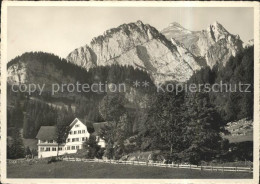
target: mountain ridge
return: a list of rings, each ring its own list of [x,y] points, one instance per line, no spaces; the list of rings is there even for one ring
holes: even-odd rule
[[[239,36],[230,34],[221,24],[216,21],[208,26],[205,30],[199,31],[191,31],[185,28],[176,22],[170,23],[169,27],[165,28],[160,32],[155,28],[140,21],[124,24],[117,27],[105,31],[104,34],[93,38],[89,45],[77,48],[67,55],[68,62],[81,66],[87,70],[93,67],[111,65],[111,64],[128,65],[147,71],[151,76],[155,83],[163,83],[169,81],[184,82],[188,80],[194,73],[207,65],[212,68],[216,65],[224,66],[230,57],[235,55],[243,49],[243,43]]]
[[[115,63],[121,65],[128,65],[145,70],[150,73],[156,83],[160,83],[169,80],[174,80],[180,82],[184,82],[198,69],[200,69],[200,65],[192,60],[196,60],[193,56],[182,58],[180,53],[178,51],[178,46],[169,40],[156,29],[148,24],[143,24],[140,20],[134,23],[124,24],[112,29],[105,31],[103,35],[93,38],[89,46],[86,46],[78,48],[73,51],[68,55],[67,60],[77,65],[80,65],[87,69],[98,66],[114,64]],[[91,57],[91,52],[95,53],[95,57]],[[194,66],[189,66],[191,62]]]
[[[170,25],[162,30],[161,33],[165,35],[169,39],[173,38],[177,40],[185,46],[190,52],[196,56],[204,57],[206,61],[208,66],[212,68],[217,64],[225,66],[226,62],[231,56],[235,56],[236,54],[244,49],[243,45],[243,41],[240,39],[239,35],[234,35],[228,32],[219,22],[215,21],[215,22],[211,24],[205,29],[201,31],[186,31],[180,30],[178,24],[176,28],[176,24]],[[183,28],[186,30],[188,29]]]

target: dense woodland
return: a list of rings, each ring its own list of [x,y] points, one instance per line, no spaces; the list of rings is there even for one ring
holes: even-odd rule
[[[231,121],[235,121],[244,118],[253,119],[253,109],[254,73],[254,47],[249,47],[235,57],[231,57],[227,63],[225,67],[221,66],[215,66],[212,70],[208,67],[204,68],[191,77],[188,83],[192,83],[203,84],[208,83],[212,85],[215,83],[219,84],[221,82],[229,84],[239,84],[239,82],[250,85],[249,91],[252,93],[229,92],[209,93],[211,103],[215,106],[217,110],[226,122]],[[235,90],[234,85],[231,90]]]
[[[35,138],[40,126],[47,125],[54,125],[58,127],[57,138],[59,143],[63,142],[67,131],[66,126],[76,117],[84,118],[87,121],[99,122],[104,121],[110,122],[101,130],[100,136],[108,143],[104,154],[109,158],[119,158],[128,153],[139,150],[143,151],[154,150],[161,150],[169,159],[182,162],[188,162],[197,164],[201,161],[209,161],[215,158],[221,158],[229,160],[236,159],[231,156],[227,158],[229,146],[228,141],[223,139],[220,135],[226,123],[244,118],[253,119],[253,92],[249,93],[205,93],[195,93],[183,92],[176,94],[175,91],[157,93],[153,84],[149,89],[137,89],[142,94],[149,94],[146,108],[131,104],[122,93],[89,94],[77,95],[72,99],[62,99],[63,104],[61,108],[51,105],[45,104],[46,101],[54,103],[60,99],[53,99],[48,95],[38,97],[42,100],[33,100],[26,94],[14,94],[8,90],[8,101],[12,101],[13,106],[8,107],[8,130],[23,128],[23,138]],[[64,75],[69,75],[79,81],[89,83],[96,81],[119,83],[126,82],[130,87],[133,81],[140,79],[148,81],[152,84],[152,81],[147,73],[129,66],[122,66],[114,65],[110,66],[93,68],[88,71],[67,62],[53,55],[42,53],[27,53],[22,56],[16,58],[8,63],[8,67],[14,63],[23,60],[34,59],[53,64],[62,70]],[[254,72],[253,47],[249,47],[235,57],[231,57],[225,67],[221,66],[217,66],[212,69],[207,67],[194,74],[187,83],[208,84],[218,83],[221,81],[234,84],[239,82],[251,84],[250,90],[253,91],[253,78]],[[15,132],[11,137],[17,136],[17,131],[8,131]],[[72,110],[72,106],[75,106],[75,110]],[[89,147],[87,142],[85,147]]]

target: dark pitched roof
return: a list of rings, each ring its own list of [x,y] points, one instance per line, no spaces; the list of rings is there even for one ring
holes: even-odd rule
[[[56,127],[54,126],[41,126],[40,130],[39,130],[37,135],[36,138],[42,140],[55,140],[56,138]]]
[[[96,131],[92,134],[94,135],[98,135],[98,134],[100,130],[100,129],[106,125],[108,125],[108,122],[100,122],[98,123],[93,123],[94,131]]]
[[[54,126],[41,126],[40,130],[39,130],[37,135],[36,138],[42,140],[55,140],[56,138],[56,127]],[[70,125],[71,128],[78,120],[80,121],[88,127],[86,128],[89,128],[87,124],[87,123],[91,123],[93,126],[94,130],[95,131],[91,134],[96,136],[98,135],[101,128],[102,127],[109,124],[108,122],[102,122],[96,123],[89,121],[85,121],[81,119],[77,118],[76,117]]]
[[[79,118],[75,118],[69,126],[70,126],[70,129],[72,127],[79,121],[86,125],[87,127],[86,120]]]

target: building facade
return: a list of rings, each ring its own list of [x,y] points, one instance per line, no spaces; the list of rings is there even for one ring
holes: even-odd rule
[[[76,153],[77,151],[78,150],[83,148],[83,143],[89,138],[90,134],[87,127],[83,122],[83,121],[77,118],[76,117],[70,125],[69,124],[70,129],[69,133],[66,139],[66,142],[58,146],[57,142],[55,141],[56,137],[56,127],[54,126],[41,126],[41,127],[36,137],[38,140],[38,158],[41,158],[54,156],[68,154]],[[94,123],[93,126],[94,127],[94,131],[93,135],[95,135],[97,139],[98,143],[101,147],[105,147],[105,141],[99,137],[98,138],[97,134],[100,129],[100,125],[102,125],[102,123]]]

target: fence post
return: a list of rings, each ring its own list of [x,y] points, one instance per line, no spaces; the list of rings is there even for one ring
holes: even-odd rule
[[[191,169],[191,163],[190,165],[190,171]]]
[[[211,166],[211,170],[213,173],[213,166]]]
[[[222,166],[222,172],[224,172],[224,166]]]
[[[201,165],[201,170],[202,172],[203,168]]]
[[[236,173],[237,171],[237,166],[236,168]]]

